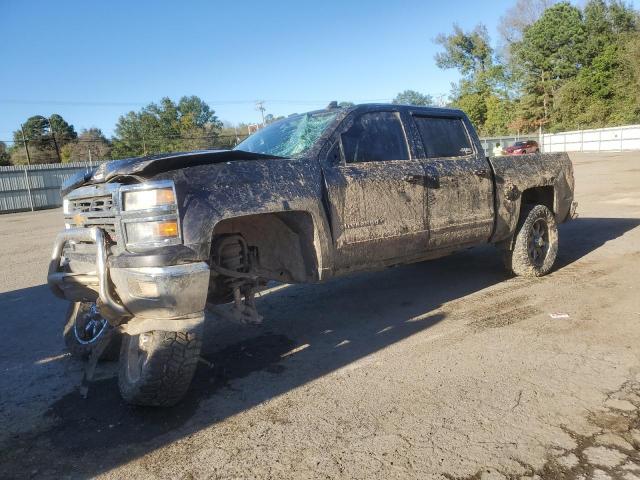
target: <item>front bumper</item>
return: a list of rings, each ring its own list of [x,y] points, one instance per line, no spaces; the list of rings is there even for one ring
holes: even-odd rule
[[[109,256],[104,233],[99,227],[68,229],[58,235],[54,245],[48,276],[48,284],[56,296],[72,301],[96,301],[101,309],[106,309],[106,318],[118,318],[117,324],[124,322],[139,324],[141,320],[152,320],[160,330],[179,330],[179,323],[172,320],[187,320],[188,325],[194,325],[203,319],[209,280],[209,266],[204,262],[192,262],[178,265],[129,268],[109,267]],[[74,268],[73,262],[61,264],[64,246],[68,241],[94,243],[96,247],[95,265],[84,265],[84,268]]]

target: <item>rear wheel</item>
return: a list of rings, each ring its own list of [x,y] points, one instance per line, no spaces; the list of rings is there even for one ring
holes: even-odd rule
[[[64,340],[68,349],[73,356],[85,359],[89,357],[93,349],[112,327],[109,324],[100,314],[94,302],[72,302],[67,312],[67,321],[63,331]],[[106,360],[117,360],[120,346],[120,335],[113,335],[109,344],[101,355],[101,359]]]
[[[543,276],[550,272],[556,260],[558,248],[558,234],[557,225],[553,214],[545,205],[528,205],[523,209],[518,226],[513,250],[505,251],[505,266],[517,275],[536,277]]]
[[[124,335],[120,355],[119,380],[120,391],[124,400],[131,404],[147,406],[171,406],[179,402],[187,392],[196,369],[201,347],[201,332],[170,332],[157,330],[137,335]]]

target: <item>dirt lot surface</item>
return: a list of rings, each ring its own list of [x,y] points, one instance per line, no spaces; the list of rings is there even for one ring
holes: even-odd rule
[[[43,283],[52,239],[62,226],[60,210],[0,216],[0,315],[3,332],[0,353],[0,478],[225,478],[498,479],[503,478],[640,479],[640,153],[630,154],[574,155],[580,218],[561,226],[559,266],[551,275],[540,279],[511,278],[503,270],[497,250],[488,246],[439,260],[355,276],[320,285],[285,286],[262,296],[258,304],[266,319],[263,326],[242,328],[208,318],[204,357],[187,400],[172,409],[144,409],[125,406],[118,397],[114,364],[102,364],[87,401],[78,395],[82,364],[66,355],[61,336],[65,304],[53,297]],[[550,313],[569,314],[566,318],[551,318]]]

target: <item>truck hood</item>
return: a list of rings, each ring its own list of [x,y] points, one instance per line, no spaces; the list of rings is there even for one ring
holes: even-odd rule
[[[64,182],[62,186],[62,197],[74,189],[84,185],[108,182],[115,178],[123,176],[151,176],[161,172],[199,165],[220,163],[232,161],[245,161],[284,158],[282,157],[239,150],[207,150],[200,151],[164,154],[110,161],[103,163],[96,168],[87,172],[81,172]]]

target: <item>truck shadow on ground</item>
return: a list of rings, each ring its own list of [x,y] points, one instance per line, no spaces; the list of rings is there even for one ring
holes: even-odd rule
[[[603,218],[579,217],[576,219],[560,225],[560,243],[559,254],[555,269],[560,269],[578,260],[584,256],[600,247],[609,241],[614,240],[640,225],[640,219],[634,218]]]
[[[445,318],[443,313],[433,312],[443,303],[464,297],[509,278],[502,268],[499,253],[492,247],[483,247],[438,260],[343,278],[325,284],[288,286],[259,298],[259,308],[265,317],[264,326],[243,327],[208,319],[202,356],[204,361],[199,367],[190,392],[181,404],[167,409],[138,408],[125,405],[119,397],[116,378],[106,378],[93,383],[86,401],[74,390],[54,401],[45,416],[52,426],[0,440],[0,477],[9,478],[36,476],[40,478],[87,477],[107,471],[172,442],[189,436],[214,424],[362,359],[375,352],[430,328]],[[562,227],[561,266],[568,265],[640,224],[638,219],[580,218]],[[27,311],[37,312],[45,286],[1,295],[0,306],[5,295],[21,298]],[[60,329],[46,328],[46,342],[60,344]],[[29,339],[18,337],[19,348],[29,349]],[[20,323],[20,314],[6,320]],[[65,356],[60,362],[78,362]]]

